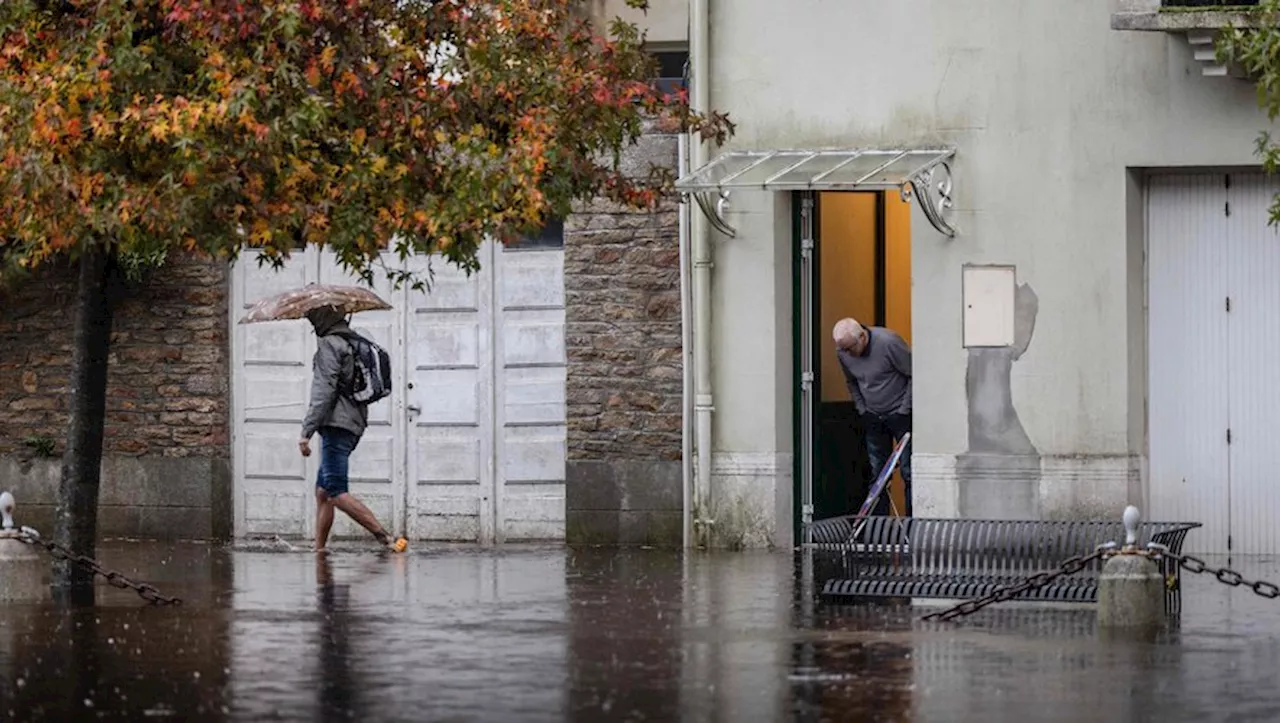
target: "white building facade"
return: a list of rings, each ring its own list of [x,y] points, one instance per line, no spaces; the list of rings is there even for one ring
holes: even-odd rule
[[[1212,63],[1212,32],[1224,13],[1174,13],[1154,0],[985,0],[945,1],[690,0],[690,54],[693,103],[729,113],[739,128],[725,148],[694,148],[680,185],[692,200],[686,246],[690,261],[694,416],[685,424],[695,449],[691,514],[695,540],[732,546],[793,545],[803,520],[852,511],[840,477],[865,475],[849,445],[861,443],[830,348],[830,323],[844,315],[896,329],[913,345],[913,513],[919,517],[1114,519],[1131,502],[1149,518],[1203,522],[1187,544],[1200,552],[1275,553],[1280,496],[1269,482],[1270,430],[1280,423],[1280,384],[1270,362],[1280,350],[1280,240],[1268,223],[1268,207],[1280,184],[1260,171],[1253,143],[1269,121],[1257,107],[1255,86]]]

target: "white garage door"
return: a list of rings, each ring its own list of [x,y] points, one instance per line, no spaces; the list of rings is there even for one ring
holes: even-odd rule
[[[1280,429],[1280,378],[1275,365],[1280,355],[1280,237],[1268,223],[1268,206],[1280,185],[1261,174],[1221,173],[1152,177],[1148,194],[1150,518],[1201,521],[1205,527],[1189,535],[1187,548],[1205,553],[1280,553],[1280,487],[1275,480],[1276,429]]]
[[[375,290],[394,306],[394,310],[357,314],[352,327],[372,337],[392,354],[396,393],[370,408],[370,427],[351,460],[351,489],[391,528],[414,539],[492,542],[564,538],[565,378],[563,250],[559,249],[512,250],[488,243],[481,252],[482,271],[469,277],[437,260],[431,292],[394,291],[380,278]],[[302,458],[295,449],[308,394],[315,338],[305,320],[233,326],[234,390],[235,521],[237,536],[313,537],[313,488],[320,457]],[[234,271],[233,322],[254,300],[313,281],[351,283],[330,255],[310,250],[295,255],[281,272],[259,267],[251,257],[239,262]],[[333,534],[358,537],[367,534],[340,514]]]

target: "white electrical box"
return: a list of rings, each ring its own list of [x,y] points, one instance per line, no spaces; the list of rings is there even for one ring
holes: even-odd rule
[[[1007,347],[1014,345],[1014,328],[1016,283],[1015,266],[964,266],[963,271],[962,291],[963,313],[963,343],[966,348]]]

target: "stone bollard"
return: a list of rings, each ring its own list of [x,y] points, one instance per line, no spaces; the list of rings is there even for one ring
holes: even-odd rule
[[[1120,551],[1106,560],[1099,579],[1097,615],[1099,626],[1106,628],[1151,628],[1162,624],[1164,617],[1164,579],[1156,562],[1143,554],[1137,544],[1137,527],[1140,515],[1136,507],[1128,506],[1123,516],[1126,532],[1126,543]]]
[[[10,493],[6,492],[0,494],[0,515],[2,519],[0,526],[0,603],[21,602],[39,602],[50,598],[49,586],[50,568],[49,562],[39,549],[22,541],[20,530],[15,528],[12,516],[15,507],[14,498]]]

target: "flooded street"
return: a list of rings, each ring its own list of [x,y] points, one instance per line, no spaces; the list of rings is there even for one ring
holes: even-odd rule
[[[722,553],[681,555],[676,552],[614,549],[420,547],[401,557],[341,548],[318,560],[312,553],[177,545],[111,543],[98,551],[103,563],[183,598],[181,608],[150,608],[130,592],[101,587],[95,609],[63,611],[50,606],[0,606],[0,719],[23,721],[106,720],[243,721],[775,721],[1232,721],[1280,719],[1280,695],[1272,686],[1280,661],[1280,604],[1202,576],[1186,579],[1182,622],[1151,641],[1099,635],[1091,608],[1032,609],[998,605],[952,623],[920,622],[928,607],[893,604],[832,608],[802,604],[791,553]],[[1280,578],[1275,561],[1236,559],[1233,566],[1249,577]]]

